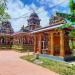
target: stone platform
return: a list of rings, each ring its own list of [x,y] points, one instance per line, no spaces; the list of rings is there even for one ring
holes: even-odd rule
[[[66,62],[75,61],[75,56],[71,56],[63,57],[55,56],[44,54],[40,54],[40,57],[43,58],[47,58],[51,60],[62,62]]]

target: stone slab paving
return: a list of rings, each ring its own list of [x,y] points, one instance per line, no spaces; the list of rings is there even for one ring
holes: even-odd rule
[[[19,57],[23,55],[26,55],[26,53],[20,53],[13,51],[8,50],[6,51],[0,51],[0,75],[59,75],[54,72],[50,71],[47,69],[40,66],[34,64],[21,59]]]

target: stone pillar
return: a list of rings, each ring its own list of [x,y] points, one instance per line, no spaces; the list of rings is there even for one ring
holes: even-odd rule
[[[1,36],[0,38],[0,46],[1,44]]]
[[[34,33],[34,52],[36,52],[36,42],[37,38],[36,40],[36,35]]]
[[[2,44],[2,37],[1,39],[1,46]]]
[[[30,36],[28,34],[28,43],[29,45],[29,41],[30,37],[29,39]]]
[[[51,55],[55,54],[54,53],[54,36],[52,32],[51,33]]]
[[[1,45],[1,36],[0,38],[0,47]]]
[[[24,38],[24,45],[25,43],[25,36]]]
[[[52,53],[51,52],[51,34],[49,32],[48,37],[48,54]]]
[[[39,37],[39,53],[41,53],[41,47],[42,39],[42,35],[40,33],[38,39]]]
[[[63,57],[64,57],[65,53],[64,48],[64,33],[61,29],[60,34],[60,56]]]

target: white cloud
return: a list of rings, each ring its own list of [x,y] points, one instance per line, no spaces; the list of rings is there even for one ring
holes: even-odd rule
[[[66,7],[67,8],[68,8],[69,0],[36,0],[41,3],[39,4],[42,4],[44,6],[48,6],[53,14],[54,13],[56,12],[54,11],[60,11],[61,9],[62,8],[63,8],[62,12],[66,12]],[[67,11],[68,13],[69,11],[70,10]],[[58,8],[61,7],[60,9]],[[51,10],[51,8],[52,8],[52,9]]]
[[[20,19],[12,19],[10,20],[13,28],[14,28],[15,31],[19,31],[22,26],[23,25],[27,26],[28,22],[27,24],[27,20],[29,16],[32,12],[32,10],[33,8],[35,12],[39,14],[38,15],[41,20],[41,25],[43,26],[47,26],[49,22],[49,18],[47,14],[49,13],[44,9],[47,4],[49,7],[52,7],[60,3],[65,2],[59,6],[62,6],[60,7],[66,8],[66,7],[68,4],[69,0],[36,0],[40,2],[40,4],[43,4],[40,8],[36,7],[34,3],[33,3],[30,5],[25,5],[20,1],[22,0],[9,0],[7,4],[8,9],[6,10],[9,14],[11,17],[12,18],[18,18]],[[56,13],[54,12],[61,10],[58,8],[53,8],[55,9],[50,9],[51,13],[52,14]],[[63,10],[62,11],[62,12],[66,12],[66,9],[65,9]],[[26,17],[24,18],[19,18],[20,17]]]
[[[66,3],[70,1],[68,0],[36,0],[42,4],[46,5],[50,5],[48,6],[51,7],[55,5],[62,4],[60,3],[64,4],[68,4]]]
[[[37,14],[40,16],[41,21],[41,25],[44,26],[48,26],[49,22],[49,17],[47,17],[47,13],[48,14],[44,9],[44,7],[42,7],[37,10],[41,13]]]
[[[32,12],[32,8],[31,10],[32,7],[34,9],[36,13],[38,13],[39,16],[41,20],[41,25],[44,26],[48,25],[48,19],[49,21],[47,14],[47,13],[44,9],[44,7],[38,8],[33,4],[29,5],[25,5],[24,7],[24,4],[19,0],[15,0],[15,2],[12,1],[14,0],[9,0],[7,4],[8,9],[6,10],[9,14],[11,17],[12,18],[25,17],[25,18],[16,19],[12,19],[10,20],[13,28],[14,28],[15,31],[19,31],[22,26],[23,25],[27,26],[27,20],[29,16]]]

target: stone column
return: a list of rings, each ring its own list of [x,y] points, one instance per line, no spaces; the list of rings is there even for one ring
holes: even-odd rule
[[[51,52],[51,34],[49,32],[48,37],[48,54],[52,53]]]
[[[51,55],[55,54],[54,53],[54,36],[52,32],[51,33]]]
[[[1,44],[1,36],[0,38],[0,46]]]
[[[2,44],[2,37],[1,39],[1,46]]]
[[[42,38],[42,34],[40,33],[38,37],[39,39],[39,53],[41,53],[41,48]]]
[[[0,47],[1,45],[1,36],[0,38]]]
[[[34,52],[36,52],[36,42],[37,38],[36,40],[36,35],[34,33]]]
[[[29,43],[29,39],[30,39],[28,34],[28,45]]]
[[[64,33],[61,29],[60,34],[60,56],[63,57],[64,57],[65,53],[64,48]]]

